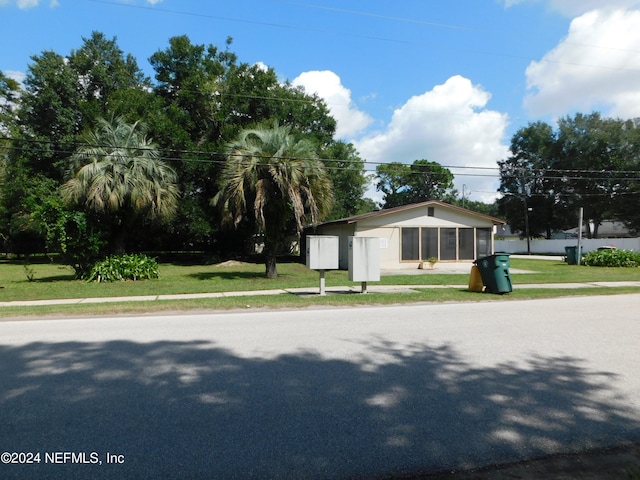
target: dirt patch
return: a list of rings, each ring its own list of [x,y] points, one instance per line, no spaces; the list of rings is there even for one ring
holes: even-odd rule
[[[239,267],[249,265],[251,264],[245,262],[234,260],[229,260],[224,262],[216,264],[215,267]]]
[[[580,454],[562,455],[553,456],[530,461],[494,467],[488,467],[472,471],[443,473],[411,477],[405,480],[499,480],[510,479],[533,480],[640,480],[640,443],[632,446],[585,452]]]

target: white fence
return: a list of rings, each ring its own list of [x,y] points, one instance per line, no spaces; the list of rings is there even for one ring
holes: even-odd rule
[[[595,250],[603,246],[614,246],[619,249],[640,251],[640,238],[619,238],[597,239],[584,239],[581,240],[582,252],[585,253]],[[532,239],[530,242],[530,249],[532,254],[565,255],[565,246],[577,246],[577,239],[545,240],[547,239]],[[520,254],[527,253],[527,240],[494,240],[494,248],[495,252],[501,252],[513,254]]]

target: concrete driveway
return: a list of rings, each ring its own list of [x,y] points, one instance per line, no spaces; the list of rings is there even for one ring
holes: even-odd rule
[[[173,479],[332,479],[373,478],[467,468],[640,440],[640,377],[637,373],[640,295],[461,304],[185,315],[0,322],[0,451],[39,454],[40,464],[0,464],[0,479],[78,478]]]

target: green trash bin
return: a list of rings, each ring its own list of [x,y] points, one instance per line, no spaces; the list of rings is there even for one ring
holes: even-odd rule
[[[566,262],[570,265],[577,265],[578,263],[578,255],[579,255],[577,246],[565,246],[566,258]]]
[[[479,258],[474,262],[478,267],[486,292],[490,293],[499,294],[509,293],[513,291],[509,270],[510,265],[509,254],[503,253],[497,253],[493,255]]]

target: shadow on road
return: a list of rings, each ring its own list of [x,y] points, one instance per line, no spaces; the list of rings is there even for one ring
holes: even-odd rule
[[[598,446],[640,438],[640,425],[636,413],[626,410],[624,399],[616,397],[614,375],[585,369],[578,358],[530,358],[526,364],[506,364],[491,368],[473,368],[449,346],[414,345],[400,349],[383,341],[368,346],[374,356],[350,361],[324,359],[310,352],[270,359],[243,358],[204,342],[162,342],[145,344],[122,341],[102,343],[35,343],[20,347],[0,346],[0,452],[42,452],[40,465],[0,465],[0,478],[243,478],[380,478],[390,475],[480,466],[490,458],[495,464],[577,448],[583,445]],[[44,464],[44,452],[79,452],[97,452],[103,464]],[[106,452],[124,455],[124,464],[104,464]]]

